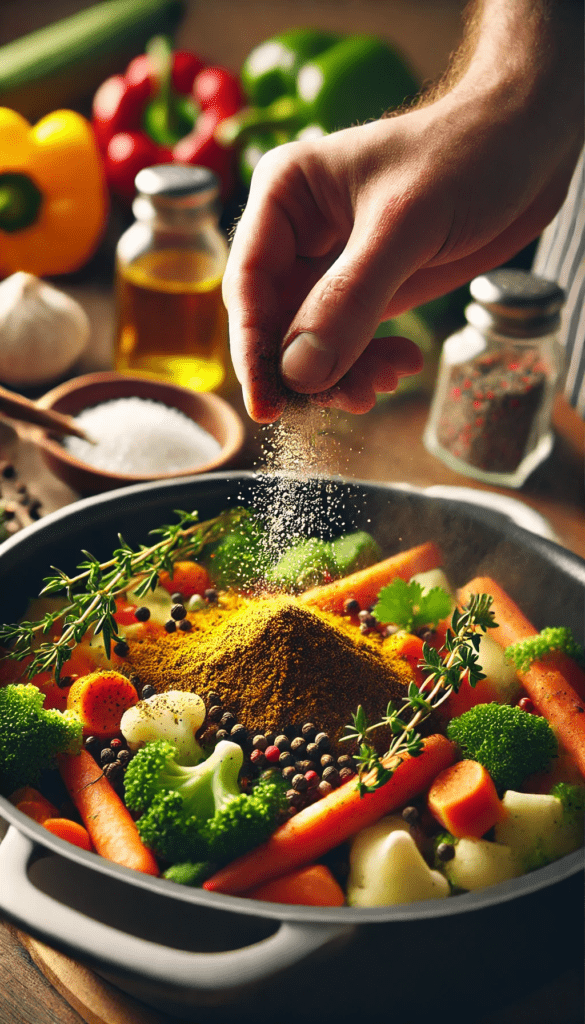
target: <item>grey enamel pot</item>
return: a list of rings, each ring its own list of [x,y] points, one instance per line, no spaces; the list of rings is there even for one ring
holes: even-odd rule
[[[0,911],[25,930],[93,967],[112,983],[150,1005],[183,1020],[216,1022],[255,1021],[268,1015],[281,1021],[317,1020],[340,1021],[375,1012],[412,1024],[430,1017],[473,1020],[500,1003],[520,996],[568,966],[580,970],[583,962],[583,850],[511,882],[446,900],[372,909],[291,907],[208,893],[131,872],[57,839],[0,797],[0,815],[11,825],[0,849]],[[519,603],[537,627],[566,624],[583,640],[585,563],[562,548],[515,525],[507,516],[466,503],[368,482],[314,481],[303,484],[303,499],[349,527],[369,529],[388,553],[432,538],[441,545],[449,578],[458,586],[479,572],[493,575]],[[104,559],[116,545],[119,532],[131,544],[145,543],[149,530],[173,520],[174,509],[198,509],[202,520],[234,503],[253,506],[264,482],[253,474],[231,473],[141,485],[80,501],[26,529],[0,547],[0,616],[14,622],[37,592],[50,564],[73,570],[83,548]]]

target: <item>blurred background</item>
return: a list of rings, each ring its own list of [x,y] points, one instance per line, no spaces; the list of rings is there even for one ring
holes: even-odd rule
[[[185,0],[185,14],[175,36],[179,47],[198,50],[212,61],[237,71],[252,47],[268,36],[294,26],[313,26],[343,32],[362,32],[377,35],[397,45],[404,53],[421,79],[434,78],[444,69],[450,53],[457,44],[461,30],[461,13],[465,6],[464,0],[212,0]],[[90,3],[77,0],[2,0],[0,7],[0,45],[35,29],[90,7]],[[106,72],[123,71],[131,54],[127,52],[112,58],[107,66],[102,65],[100,75],[77,84],[77,99],[89,99]]]

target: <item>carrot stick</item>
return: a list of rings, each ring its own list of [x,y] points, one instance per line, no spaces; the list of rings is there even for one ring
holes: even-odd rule
[[[287,904],[319,906],[343,906],[345,899],[343,891],[331,872],[324,864],[313,864],[293,871],[288,874],[259,886],[243,894],[247,898]]]
[[[142,844],[136,825],[129,812],[91,755],[83,749],[78,755],[64,754],[58,758],[60,772],[68,791],[80,814],[97,853],[109,860],[147,874],[158,875],[159,869],[153,854]]]
[[[479,838],[507,815],[489,773],[481,764],[472,760],[462,760],[441,771],[430,786],[427,801],[430,812],[442,826],[455,837],[472,837]]]
[[[560,652],[553,652],[534,662],[527,671],[518,671],[518,676],[538,712],[548,720],[562,746],[573,756],[581,774],[585,779],[585,681],[580,685],[580,669],[572,660]],[[488,594],[493,598],[492,608],[498,626],[489,630],[489,635],[505,649],[511,644],[536,635],[537,631],[506,592],[493,579],[486,577],[476,577],[458,592],[458,599],[465,604],[473,594]]]
[[[430,541],[421,545],[399,553],[338,580],[315,587],[298,596],[301,603],[318,606],[324,610],[341,613],[346,600],[352,598],[357,600],[362,608],[367,608],[376,602],[380,590],[398,576],[408,582],[417,573],[440,567],[443,563],[443,557],[437,545]]]
[[[357,778],[351,779],[324,797],[305,808],[278,828],[265,843],[221,869],[203,884],[205,889],[232,894],[245,892],[319,858],[326,852],[391,811],[401,806],[428,787],[437,774],[455,760],[456,746],[439,733],[425,739],[423,752],[417,757],[401,754],[401,761],[388,782],[373,792],[360,796]]]
[[[59,817],[46,819],[43,823],[44,827],[52,834],[69,842],[89,852],[93,850],[93,848],[88,831],[80,824],[70,819]]]

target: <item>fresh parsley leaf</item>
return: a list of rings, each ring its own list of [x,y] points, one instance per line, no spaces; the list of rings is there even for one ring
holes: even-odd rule
[[[379,621],[386,624],[390,623],[411,632],[424,625],[434,626],[442,619],[450,614],[452,607],[452,600],[449,594],[440,587],[435,587],[425,592],[421,584],[414,580],[408,583],[398,577],[380,591],[373,613]]]

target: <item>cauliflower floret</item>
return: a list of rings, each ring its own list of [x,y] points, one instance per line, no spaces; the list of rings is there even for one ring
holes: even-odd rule
[[[183,765],[195,765],[206,756],[195,736],[205,720],[205,705],[200,696],[191,692],[175,691],[168,691],[140,701],[124,713],[121,720],[121,731],[131,750],[136,750],[149,742],[156,740],[168,740],[176,746],[176,762]]]
[[[408,830],[408,826],[400,816],[392,815],[382,819],[374,825],[361,831],[353,841],[350,854],[350,871],[347,890],[348,903],[353,906],[383,906],[429,899],[447,898],[450,892],[449,884],[442,874],[428,866]]]

